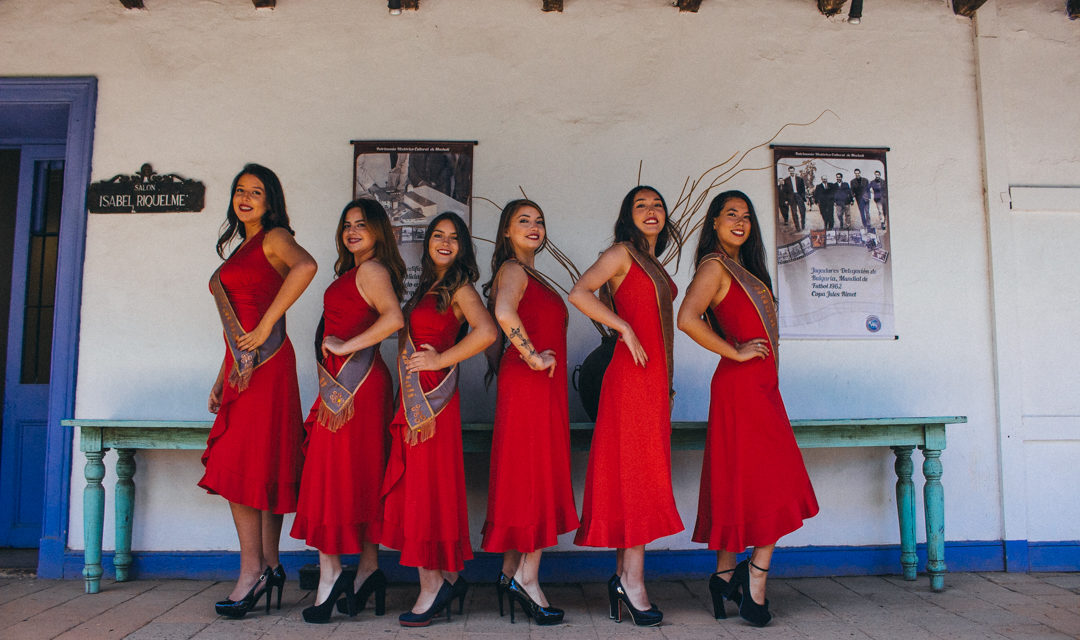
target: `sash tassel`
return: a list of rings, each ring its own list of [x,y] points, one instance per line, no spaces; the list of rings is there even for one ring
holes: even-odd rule
[[[322,402],[318,406],[316,419],[318,424],[322,426],[331,432],[336,432],[353,418],[355,414],[353,397],[351,397],[342,403],[341,409],[335,412]]]

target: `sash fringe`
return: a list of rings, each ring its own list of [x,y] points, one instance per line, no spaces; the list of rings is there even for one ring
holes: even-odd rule
[[[409,425],[404,434],[404,439],[407,444],[413,446],[426,441],[434,435],[436,422],[434,418],[414,426]]]
[[[228,381],[229,385],[238,392],[242,392],[249,387],[251,378],[253,371],[252,369],[242,372],[239,370],[239,366],[234,366],[229,376]]]
[[[345,401],[339,411],[335,413],[323,402],[319,403],[316,420],[318,424],[333,433],[338,431],[341,427],[352,419],[355,414],[353,398],[350,398]]]

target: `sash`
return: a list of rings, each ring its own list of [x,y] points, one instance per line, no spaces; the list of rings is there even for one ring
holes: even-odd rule
[[[668,376],[669,380],[669,389],[673,394],[673,331],[674,327],[673,314],[673,294],[667,272],[659,261],[654,257],[641,252],[629,242],[620,243],[625,248],[633,259],[651,280],[654,286],[663,335]]]
[[[284,343],[286,336],[284,316],[275,323],[266,341],[254,350],[241,350],[237,345],[238,340],[247,332],[240,323],[220,281],[219,273],[222,267],[219,267],[213,274],[210,281],[210,286],[220,317],[229,351],[234,363],[228,379],[228,384],[239,392],[248,388],[253,371],[274,356]]]
[[[720,251],[708,254],[699,262],[699,266],[708,260],[715,260],[721,263],[745,292],[757,311],[763,326],[767,333],[775,362],[778,369],[778,329],[777,308],[771,292],[767,286],[744,267],[724,252]]]
[[[404,437],[406,443],[413,446],[427,440],[434,435],[436,419],[449,402],[457,388],[458,368],[456,363],[437,386],[430,391],[424,392],[420,383],[420,372],[407,372],[405,365],[406,359],[412,356],[417,350],[412,340],[409,328],[402,330],[402,337],[399,341],[400,349],[398,364],[401,400],[407,425]]]
[[[373,368],[376,349],[377,345],[372,345],[349,355],[336,376],[329,373],[322,361],[317,359],[320,404],[317,413],[317,422],[332,432],[336,432],[339,428],[354,417],[354,396]]]

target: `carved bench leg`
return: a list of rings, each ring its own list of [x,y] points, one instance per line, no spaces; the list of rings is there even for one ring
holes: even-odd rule
[[[923,465],[923,473],[925,478],[924,491],[926,531],[927,535],[927,571],[930,575],[931,587],[934,591],[944,590],[944,574],[946,570],[944,559],[944,498],[943,487],[940,481],[943,471],[940,460],[941,450],[933,449],[923,449],[924,460]]]
[[[105,475],[105,468],[103,462],[104,451],[85,451],[86,461],[84,472],[87,484],[84,490],[84,566],[85,592],[91,594],[98,593],[100,589],[100,580],[103,572],[101,563],[104,508],[104,492],[102,481]]]
[[[914,500],[914,486],[912,480],[914,467],[911,456],[915,446],[893,446],[892,449],[896,457],[894,467],[897,478],[895,490],[896,494],[901,546],[901,565],[904,579],[911,581],[916,580],[917,574],[915,501]]]
[[[131,544],[134,501],[134,486],[133,479],[136,469],[136,464],[134,460],[134,449],[117,449],[118,459],[116,465],[117,482],[115,488],[115,547],[114,562],[116,581],[121,582],[129,580],[129,569],[132,561],[131,552]]]

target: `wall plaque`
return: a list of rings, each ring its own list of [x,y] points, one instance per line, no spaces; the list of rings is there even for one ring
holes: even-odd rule
[[[91,213],[141,213],[198,212],[204,208],[205,187],[203,183],[173,174],[158,175],[147,162],[136,174],[128,175],[119,174],[108,180],[92,183],[88,189],[87,206]]]

